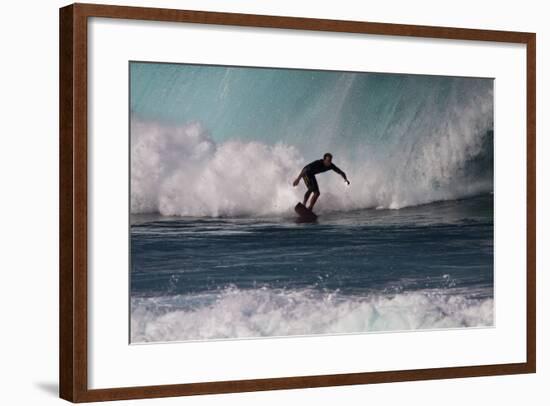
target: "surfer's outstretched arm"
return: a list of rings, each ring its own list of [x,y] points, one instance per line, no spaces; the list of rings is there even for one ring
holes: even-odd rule
[[[349,180],[348,180],[346,175],[344,171],[343,171],[335,165],[333,164],[331,164],[331,169],[335,171],[337,173],[341,175],[347,183],[349,186],[350,182]]]

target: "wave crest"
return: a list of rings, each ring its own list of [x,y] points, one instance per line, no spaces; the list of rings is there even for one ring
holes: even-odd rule
[[[231,288],[216,293],[154,298],[133,298],[131,313],[131,342],[174,341],[234,338],[326,334],[454,328],[492,326],[494,299],[480,299],[468,298],[461,294],[447,295],[431,292],[413,292],[387,296],[352,297],[336,293],[323,293],[310,290],[276,290],[267,288],[244,290]]]
[[[133,120],[131,126],[131,213],[158,213],[171,216],[255,216],[288,214],[306,190],[302,185],[294,189],[291,183],[307,162],[296,147],[282,143],[271,145],[255,141],[227,141],[217,144],[200,122],[192,122],[185,125],[175,126],[137,120]],[[482,142],[472,135],[459,143],[455,138],[430,137],[416,144],[415,152],[407,151],[407,162],[395,152],[390,160],[387,153],[377,157],[375,153],[363,160],[351,159],[344,153],[335,156],[335,161],[347,174],[352,183],[348,188],[339,176],[331,173],[318,175],[322,195],[316,207],[318,211],[338,211],[368,208],[399,208],[442,200],[450,200],[492,191],[492,176],[473,177],[464,175],[464,165],[482,153]]]

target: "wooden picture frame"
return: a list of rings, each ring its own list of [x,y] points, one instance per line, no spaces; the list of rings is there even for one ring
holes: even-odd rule
[[[531,373],[536,372],[536,276],[535,272],[536,242],[536,163],[535,159],[536,97],[536,37],[533,33],[438,27],[257,15],[85,4],[73,4],[60,9],[60,191],[59,199],[60,229],[60,314],[60,358],[60,397],[73,402],[84,402],[284,389],[467,377]],[[526,200],[527,204],[526,219],[527,229],[526,266],[527,294],[526,362],[520,363],[341,374],[258,379],[99,389],[89,389],[88,378],[88,237],[88,171],[88,112],[88,64],[88,21],[90,17],[222,25],[243,27],[278,28],[305,30],[474,41],[484,41],[525,44],[527,48],[526,70],[527,74],[526,116],[527,126],[527,166],[525,170],[527,190]]]

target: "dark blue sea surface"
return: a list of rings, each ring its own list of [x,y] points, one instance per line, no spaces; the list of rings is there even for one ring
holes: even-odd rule
[[[131,333],[133,342],[291,335],[485,326],[493,324],[493,194],[486,194],[470,198],[438,202],[399,209],[368,209],[320,213],[317,223],[297,223],[294,213],[273,217],[227,217],[221,218],[169,217],[147,214],[131,215]]]

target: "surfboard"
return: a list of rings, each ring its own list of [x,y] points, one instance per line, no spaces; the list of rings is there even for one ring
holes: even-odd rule
[[[295,207],[295,212],[297,213],[298,217],[297,221],[300,222],[314,222],[316,221],[318,216],[312,211],[307,208],[301,203],[299,202]]]

